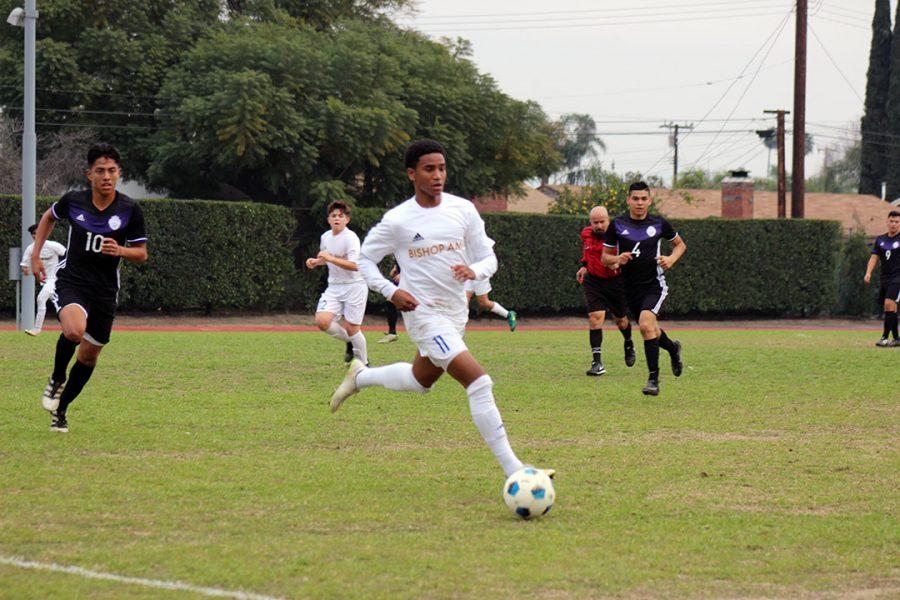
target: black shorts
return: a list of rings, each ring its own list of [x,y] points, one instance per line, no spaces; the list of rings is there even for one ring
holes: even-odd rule
[[[619,318],[626,316],[626,309],[624,287],[620,277],[610,278],[601,278],[586,272],[583,285],[587,309],[588,313],[603,311],[610,311],[614,317]]]
[[[77,304],[85,313],[87,317],[87,322],[84,339],[93,345],[102,346],[108,344],[116,311],[117,303],[115,297],[99,297],[83,290],[67,282],[58,281],[55,295],[52,299],[57,312],[57,318],[62,309],[71,304]]]
[[[895,302],[900,302],[900,279],[894,279],[893,281],[887,282],[883,282],[879,294],[879,303],[883,304],[884,300],[889,299]]]
[[[667,295],[668,288],[663,286],[661,282],[655,281],[650,283],[634,285],[630,284],[626,284],[626,301],[629,313],[634,320],[638,321],[642,311],[648,310],[659,316],[664,301]]]

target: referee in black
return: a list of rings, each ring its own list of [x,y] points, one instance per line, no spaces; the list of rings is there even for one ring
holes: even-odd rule
[[[69,222],[67,254],[57,270],[57,288],[54,300],[62,331],[57,343],[53,370],[41,399],[43,407],[52,414],[51,431],[68,432],[67,408],[80,393],[91,376],[102,348],[108,343],[116,311],[121,258],[138,264],[148,259],[144,219],[139,203],[114,189],[121,173],[119,153],[112,145],[100,144],[88,149],[86,176],[91,189],[66,193],[43,214],[36,232],[32,260],[32,271],[42,282],[47,276],[39,252],[59,219]],[[77,348],[77,358],[67,377],[66,368]]]

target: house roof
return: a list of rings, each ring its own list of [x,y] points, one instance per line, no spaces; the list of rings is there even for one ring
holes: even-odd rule
[[[550,206],[553,203],[554,199],[541,191],[528,185],[523,185],[524,195],[520,196],[510,196],[508,199],[508,206],[507,210],[511,212],[526,213],[547,214]]]

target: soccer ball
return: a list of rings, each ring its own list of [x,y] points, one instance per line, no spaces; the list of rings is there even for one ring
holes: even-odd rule
[[[541,470],[531,467],[525,467],[509,476],[503,487],[503,499],[510,510],[523,519],[534,519],[546,514],[552,508],[555,498],[555,490],[551,479]]]

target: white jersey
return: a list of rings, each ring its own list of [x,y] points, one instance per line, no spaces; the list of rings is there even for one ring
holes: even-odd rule
[[[61,257],[66,254],[66,248],[61,244],[50,240],[46,240],[41,249],[40,257],[44,265],[46,275],[46,279],[45,283],[55,279]],[[27,246],[23,255],[20,265],[31,270],[31,260],[34,244]]]
[[[360,241],[356,233],[346,227],[343,231],[336,235],[330,230],[323,233],[320,239],[320,250],[327,252],[337,258],[343,259],[358,264],[360,257]],[[327,267],[329,271],[328,285],[340,284],[361,283],[365,280],[359,271],[348,270],[328,262]]]
[[[466,265],[474,271],[478,280],[488,279],[497,270],[497,261],[493,250],[494,242],[486,235],[484,223],[471,201],[444,193],[438,206],[427,208],[420,206],[414,197],[386,212],[381,221],[369,231],[363,243],[360,270],[370,288],[390,298],[398,287],[381,274],[376,265],[387,255],[393,254],[401,270],[400,288],[409,293],[421,303],[414,311],[404,314],[404,318],[440,315],[463,327],[468,319],[468,304],[465,292],[465,282],[454,278],[452,267],[456,265]]]

